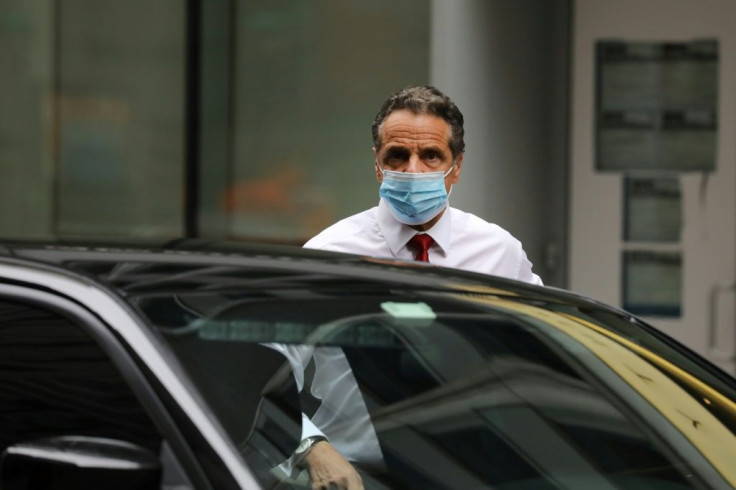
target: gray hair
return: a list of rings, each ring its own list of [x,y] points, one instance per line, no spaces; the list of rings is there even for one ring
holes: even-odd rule
[[[380,132],[383,121],[393,112],[399,110],[408,110],[416,114],[428,114],[442,118],[450,126],[451,132],[449,145],[454,159],[465,151],[463,120],[462,114],[453,101],[436,88],[432,86],[410,86],[393,94],[386,100],[373,121],[372,128],[373,143],[376,150],[381,149]]]

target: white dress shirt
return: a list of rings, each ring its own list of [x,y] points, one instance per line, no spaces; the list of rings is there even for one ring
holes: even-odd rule
[[[494,224],[489,223],[476,216],[454,208],[448,207],[434,226],[425,232],[435,240],[429,250],[429,260],[431,264],[510,278],[542,286],[541,278],[532,272],[532,264],[527,258],[520,242],[504,229]],[[378,206],[344,219],[329,227],[307,242],[303,247],[378,257],[388,257],[413,260],[413,252],[407,247],[407,243],[417,231],[397,221],[391,213],[385,201],[381,199]]]
[[[357,461],[370,466],[381,466],[382,457],[377,437],[364,401],[352,371],[341,347],[317,347],[310,345],[291,345],[270,343],[264,345],[278,351],[287,358],[292,368],[298,390],[301,392],[305,383],[305,368],[312,358],[315,362],[315,372],[311,390],[311,394],[322,402],[310,420],[306,415],[302,413],[302,439],[316,435],[325,436],[341,455],[350,461]],[[290,465],[286,463],[283,467],[287,474],[291,472]]]
[[[340,348],[312,348],[308,346],[282,346],[270,343],[290,360],[300,391],[303,383],[304,368],[312,355],[317,365],[312,392],[323,404],[311,420],[303,414],[302,438],[314,435],[324,435],[347,460],[374,464],[382,460],[381,451],[367,410],[348,362]],[[500,276],[542,285],[541,279],[534,273],[520,242],[499,226],[489,223],[469,213],[448,207],[434,226],[425,232],[435,240],[429,250],[429,260],[431,264]],[[414,254],[406,245],[418,231],[395,220],[383,198],[378,206],[335,223],[307,242],[303,247],[308,248],[350,253],[380,258],[385,257],[413,260]]]

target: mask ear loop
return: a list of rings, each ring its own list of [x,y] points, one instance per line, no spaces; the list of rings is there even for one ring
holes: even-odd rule
[[[446,178],[455,168],[457,160],[453,160],[453,162],[450,168],[443,174],[443,178]]]
[[[458,160],[454,159],[452,165],[444,175],[443,178],[446,178],[455,168],[457,161]],[[451,184],[450,188],[451,189],[447,192],[448,200],[452,192],[454,186]]]
[[[374,161],[374,163],[376,167],[380,171],[382,178],[384,175],[384,171],[382,167],[379,163],[377,157]]]

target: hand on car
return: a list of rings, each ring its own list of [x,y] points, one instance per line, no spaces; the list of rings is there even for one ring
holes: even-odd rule
[[[362,479],[354,467],[335,450],[332,445],[325,441],[320,441],[311,448],[305,458],[305,462],[308,469],[313,490],[324,490],[336,488],[340,490],[364,490]]]

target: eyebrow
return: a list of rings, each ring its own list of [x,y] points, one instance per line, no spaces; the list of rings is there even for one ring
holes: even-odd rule
[[[449,147],[444,148],[440,146],[433,144],[428,145],[430,146],[421,147],[419,151],[421,152],[434,151],[439,153],[443,153],[446,151],[452,151]],[[397,143],[394,143],[389,146],[384,146],[381,150],[386,152],[401,151],[411,151],[408,147]]]
[[[420,149],[420,153],[435,152],[440,154],[444,154],[446,151],[442,148],[438,146],[432,145]],[[449,147],[448,150],[449,152]]]
[[[398,157],[407,158],[411,151],[407,148],[402,146],[391,146],[393,147],[386,148],[384,157]]]

